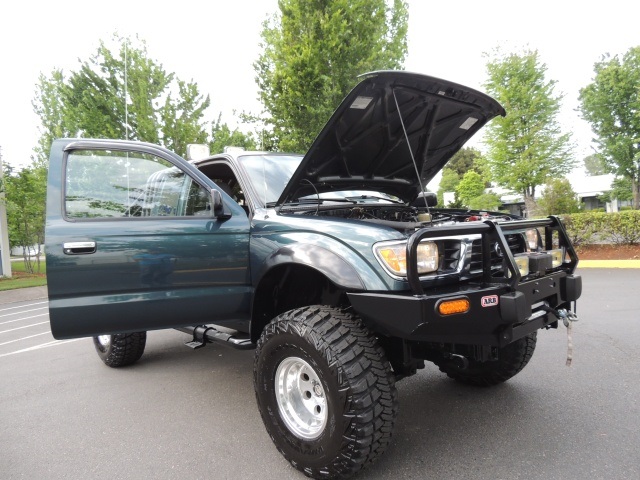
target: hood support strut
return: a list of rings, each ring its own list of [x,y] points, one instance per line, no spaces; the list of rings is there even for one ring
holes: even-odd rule
[[[420,188],[425,204],[428,213],[430,214],[430,208],[429,208],[426,196],[424,193],[425,191],[414,155],[412,151],[408,134],[403,120],[403,116],[399,106],[395,92],[395,88],[392,88],[393,97],[396,107],[407,145],[415,171]]]

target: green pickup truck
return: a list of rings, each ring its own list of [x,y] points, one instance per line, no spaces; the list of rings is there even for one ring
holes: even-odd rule
[[[408,72],[375,72],[364,76],[335,112],[306,155],[234,151],[188,161],[159,146],[131,141],[95,139],[59,139],[52,144],[48,183],[46,245],[51,329],[56,338],[93,337],[98,356],[110,367],[128,366],[142,357],[148,330],[173,328],[192,334],[191,348],[218,341],[237,348],[255,348],[254,383],[258,406],[267,430],[280,452],[298,469],[313,478],[347,477],[373,462],[390,443],[398,405],[395,381],[415,373],[429,361],[454,380],[484,387],[504,382],[522,370],[533,355],[537,332],[574,318],[575,304],[581,293],[581,277],[575,274],[578,258],[559,218],[523,219],[502,213],[441,209],[424,187],[475,132],[505,109],[487,95],[448,81]]]

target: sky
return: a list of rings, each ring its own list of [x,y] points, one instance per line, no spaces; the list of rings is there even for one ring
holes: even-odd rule
[[[216,119],[220,111],[223,121],[234,124],[234,111],[260,112],[253,62],[258,58],[262,22],[277,10],[277,0],[185,1],[180,2],[123,0],[104,2],[65,0],[51,1],[33,0],[28,2],[4,1],[0,7],[0,144],[3,162],[19,167],[28,164],[39,135],[39,121],[31,105],[39,75],[49,76],[54,69],[78,70],[80,60],[88,60],[97,50],[100,40],[109,41],[115,31],[122,36],[138,37],[146,41],[149,56],[182,79],[196,81],[202,94],[211,96],[210,119]],[[640,45],[640,3],[627,0],[610,0],[596,4],[564,0],[527,2],[498,0],[459,0],[452,2],[409,0],[408,53],[404,69],[442,78],[482,90],[486,77],[486,54],[499,47],[504,53],[521,52],[525,49],[536,50],[547,69],[547,79],[556,81],[556,93],[564,95],[558,119],[563,132],[572,132],[577,161],[592,153],[590,126],[577,113],[579,90],[593,80],[593,66],[605,53],[622,55],[631,47]],[[480,138],[471,140],[470,145],[483,149]]]

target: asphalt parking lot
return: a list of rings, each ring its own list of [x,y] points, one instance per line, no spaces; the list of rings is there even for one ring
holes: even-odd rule
[[[238,478],[305,479],[279,455],[262,425],[253,394],[252,375],[253,352],[213,345],[193,352],[182,344],[189,338],[176,331],[151,332],[142,361],[127,369],[110,369],[100,362],[90,339],[55,341],[49,333],[46,298],[22,298],[0,304],[0,477],[4,479],[234,479]],[[430,365],[416,376],[398,382],[400,409],[391,446],[376,465],[354,478],[364,479],[640,479],[640,306],[640,271],[631,269],[583,269],[584,289],[578,308],[580,319],[573,330],[574,363],[566,367],[567,337],[565,329],[540,332],[533,360],[516,378],[495,388],[479,389],[455,384]]]

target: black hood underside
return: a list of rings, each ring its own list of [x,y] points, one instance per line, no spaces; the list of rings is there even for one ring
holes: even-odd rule
[[[506,114],[501,105],[489,96],[470,88],[433,77],[400,71],[386,71],[369,73],[343,101],[312,145],[286,187],[277,203],[295,202],[298,198],[326,192],[350,190],[367,190],[387,193],[408,202],[416,198],[418,194],[464,144],[472,136],[493,117]]]

